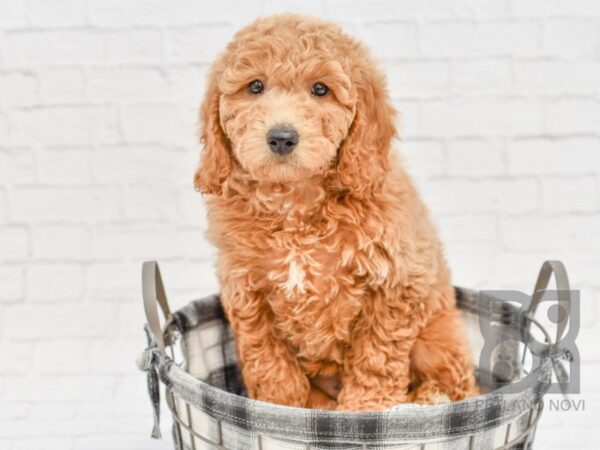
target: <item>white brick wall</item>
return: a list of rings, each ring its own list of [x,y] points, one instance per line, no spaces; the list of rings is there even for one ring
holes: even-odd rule
[[[154,443],[148,438],[151,422],[143,375],[135,370],[134,359],[144,344],[139,287],[140,262],[149,258],[161,259],[173,306],[217,289],[211,262],[215,252],[202,238],[205,219],[200,197],[192,189],[191,180],[198,153],[194,127],[207,66],[237,28],[259,14],[291,10],[332,18],[370,44],[388,71],[391,93],[403,117],[403,154],[440,227],[457,283],[473,287],[529,290],[543,258],[562,258],[570,271],[573,287],[582,289],[583,325],[579,340],[582,351],[586,412],[545,413],[537,437],[539,449],[594,449],[600,393],[599,313],[600,235],[600,4],[599,0],[318,0],[314,1],[236,0],[207,1],[191,0],[0,0],[0,405],[0,449],[45,449],[65,450],[170,448],[169,439]]]

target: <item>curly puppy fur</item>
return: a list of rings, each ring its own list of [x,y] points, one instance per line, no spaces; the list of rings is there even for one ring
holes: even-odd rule
[[[234,331],[245,383],[250,397],[287,405],[344,410],[380,410],[402,402],[436,403],[441,398],[458,400],[477,393],[470,358],[442,249],[427,212],[405,171],[390,152],[395,134],[394,111],[387,93],[385,79],[366,48],[333,24],[310,18],[287,14],[260,19],[238,32],[211,68],[201,115],[203,151],[194,186],[208,197],[209,237],[219,250],[218,268],[223,306]],[[300,139],[294,151],[285,157],[273,153],[266,142],[267,131],[282,126],[295,128]],[[329,376],[342,382],[337,399],[332,399],[314,385],[325,386]],[[311,87],[318,81],[331,89],[325,96],[311,95]],[[248,91],[248,84],[261,79],[265,90],[257,95]]]

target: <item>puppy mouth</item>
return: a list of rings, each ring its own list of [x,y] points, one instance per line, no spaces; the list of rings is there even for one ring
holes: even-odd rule
[[[267,176],[273,175],[278,178],[283,177],[287,177],[296,178],[302,174],[306,175],[312,172],[311,168],[304,165],[301,158],[295,152],[287,155],[281,155],[271,154],[260,164],[261,172]]]
[[[277,154],[270,151],[268,157],[264,165],[275,165],[282,166],[280,165],[294,166],[298,166],[297,158],[295,152],[290,153],[286,154]]]
[[[290,155],[274,155],[271,159],[274,164],[281,165],[295,165],[294,162],[294,158]]]

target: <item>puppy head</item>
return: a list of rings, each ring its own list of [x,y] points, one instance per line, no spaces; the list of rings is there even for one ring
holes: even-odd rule
[[[201,136],[204,146],[200,165],[195,177],[196,188],[205,193],[220,193],[222,184],[234,170],[244,171],[256,180],[291,183],[317,175],[336,174],[341,182],[356,196],[363,196],[377,190],[381,185],[388,167],[388,157],[391,141],[395,134],[394,112],[387,95],[384,77],[377,69],[367,50],[360,44],[346,35],[335,25],[310,18],[287,14],[259,20],[238,32],[210,70],[207,92],[201,111]]]

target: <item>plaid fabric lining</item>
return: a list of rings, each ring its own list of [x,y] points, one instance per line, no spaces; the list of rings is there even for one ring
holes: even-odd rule
[[[217,448],[234,450],[251,449],[304,449],[311,448],[334,449],[417,449],[421,450],[462,449],[531,448],[532,432],[522,438],[528,442],[508,447],[501,447],[525,432],[537,419],[537,408],[547,388],[551,373],[551,361],[545,360],[521,381],[525,386],[520,393],[508,393],[502,388],[476,398],[447,405],[428,406],[403,404],[386,411],[369,413],[351,413],[313,410],[280,406],[246,398],[242,379],[237,366],[233,337],[217,296],[213,295],[193,302],[176,312],[166,335],[181,335],[183,362],[177,363],[170,358],[160,358],[158,363],[160,378],[168,388],[171,406],[182,423],[174,428],[176,447],[183,449]],[[468,328],[476,327],[481,305],[477,291],[457,289],[457,303],[463,312]],[[519,311],[508,305],[502,317],[510,317],[503,322],[507,327],[519,327]],[[491,386],[485,383],[494,377],[480,375],[483,391],[497,387],[498,379]],[[186,428],[191,427],[200,437],[193,438]],[[476,335],[478,330],[470,329],[470,334]]]

